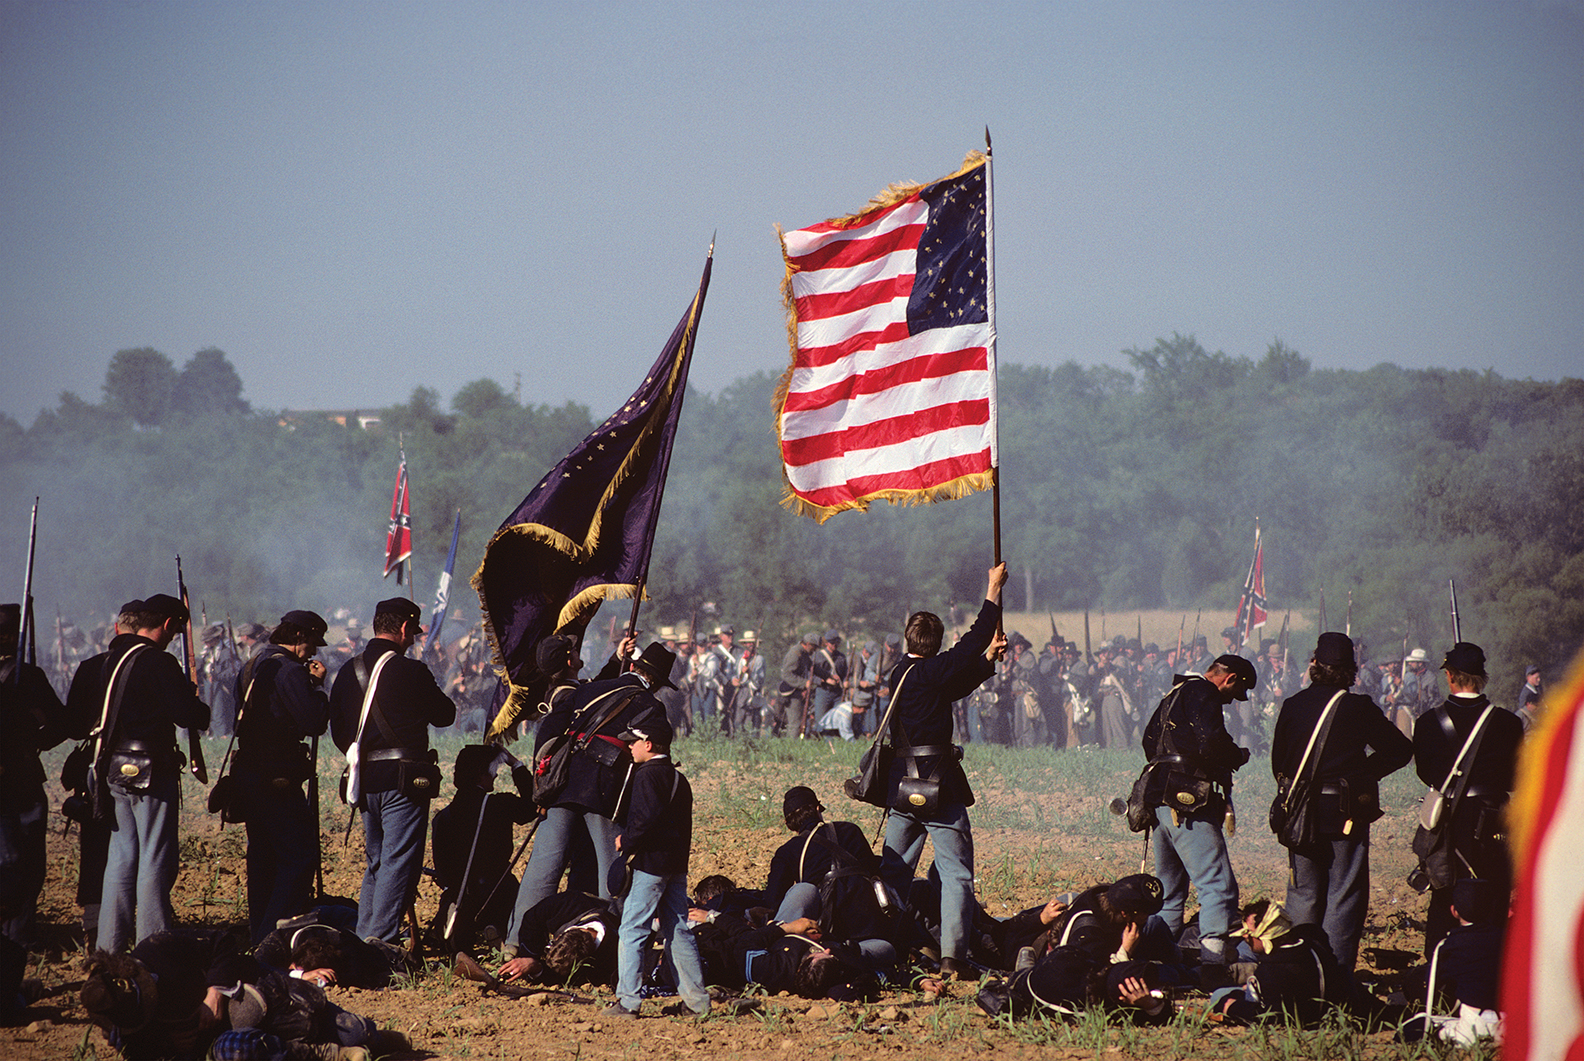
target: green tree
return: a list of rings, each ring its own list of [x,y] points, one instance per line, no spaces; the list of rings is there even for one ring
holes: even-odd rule
[[[518,403],[494,380],[485,378],[470,382],[462,387],[452,399],[452,408],[459,416],[476,419],[482,419],[494,413],[516,408]]]
[[[208,415],[245,415],[250,412],[250,406],[241,396],[243,386],[239,375],[223,351],[210,347],[196,352],[182,368],[176,379],[172,405],[175,410],[190,417]]]
[[[151,427],[162,425],[171,409],[177,382],[177,373],[169,358],[151,347],[119,350],[109,364],[103,386],[106,406],[114,412],[129,417],[140,426]]]

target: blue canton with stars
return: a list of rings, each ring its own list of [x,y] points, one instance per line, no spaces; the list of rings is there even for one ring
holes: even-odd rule
[[[987,209],[984,166],[978,166],[967,174],[933,183],[919,194],[930,207],[929,217],[918,247],[914,286],[906,312],[910,335],[937,328],[988,321]]]

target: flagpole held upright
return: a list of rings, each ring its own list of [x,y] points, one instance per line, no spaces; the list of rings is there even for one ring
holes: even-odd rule
[[[985,235],[986,257],[986,291],[988,326],[989,410],[990,430],[993,536],[993,563],[999,565],[1002,561],[1002,548],[998,440],[998,388],[995,280],[993,153],[990,130],[985,125],[985,154],[986,216]]]

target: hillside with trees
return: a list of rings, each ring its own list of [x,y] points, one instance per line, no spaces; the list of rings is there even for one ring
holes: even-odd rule
[[[1584,381],[1508,380],[1493,372],[1404,369],[1384,363],[1366,371],[1322,370],[1277,340],[1259,360],[1206,352],[1192,336],[1177,335],[1126,353],[1130,368],[1001,364],[999,390],[1003,550],[1014,571],[1008,606],[1024,610],[1231,607],[1248,566],[1256,517],[1264,533],[1267,593],[1273,610],[1313,609],[1324,591],[1334,626],[1351,591],[1354,629],[1375,645],[1422,644],[1438,653],[1448,645],[1447,580],[1456,578],[1465,637],[1484,644],[1494,663],[1493,692],[1507,697],[1532,659],[1555,677],[1584,639]],[[410,465],[419,601],[430,596],[457,509],[464,519],[457,580],[468,578],[502,517],[597,421],[583,405],[526,405],[491,379],[471,381],[448,400],[424,385],[367,431],[310,414],[255,410],[224,352],[203,349],[179,368],[161,352],[135,348],[112,357],[98,402],[68,392],[27,427],[4,417],[3,497],[18,560],[32,497],[43,496],[36,590],[40,617],[106,612],[129,596],[170,588],[175,553],[212,614],[270,618],[291,607],[368,609],[369,601],[398,591],[378,575],[400,433]],[[647,616],[669,622],[711,600],[740,623],[766,626],[770,651],[800,623],[851,619],[889,629],[908,609],[974,601],[991,551],[989,495],[931,506],[841,514],[822,527],[786,512],[773,427],[772,375],[744,377],[715,395],[689,390],[656,543]],[[461,588],[452,597],[476,615],[476,602]]]

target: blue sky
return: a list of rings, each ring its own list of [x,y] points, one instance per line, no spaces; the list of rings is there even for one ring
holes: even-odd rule
[[[696,4],[0,2],[0,362],[7,373],[0,411],[27,423],[65,389],[98,401],[106,363],[119,348],[153,345],[179,364],[207,345],[227,351],[257,408],[373,407],[403,400],[419,384],[450,397],[464,382],[489,376],[533,402],[585,402],[601,418],[636,386],[687,304],[712,234],[718,233],[715,274],[698,341],[692,381],[707,392],[787,361],[774,224],[796,227],[857,208],[889,181],[934,179],[953,169],[989,126],[995,139],[998,323],[1003,361],[1126,365],[1120,351],[1181,331],[1213,350],[1258,358],[1276,336],[1323,368],[1448,366],[1545,379],[1581,375],[1584,327],[1584,3],[1280,3]]]

